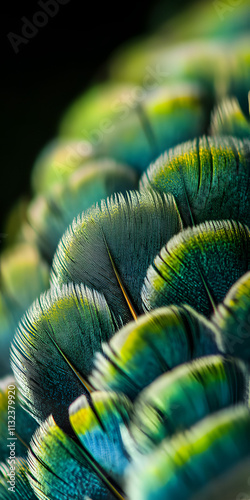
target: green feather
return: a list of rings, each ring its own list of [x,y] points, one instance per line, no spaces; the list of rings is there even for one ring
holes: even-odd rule
[[[250,271],[241,277],[231,288],[227,294],[223,302],[219,304],[214,314],[211,319],[218,329],[217,339],[218,345],[222,351],[231,355],[236,356],[245,360],[250,361]]]
[[[82,283],[103,293],[118,320],[121,316],[124,322],[129,321],[138,312],[142,312],[140,293],[146,271],[153,258],[162,245],[183,228],[173,196],[162,198],[157,194],[146,192],[142,193],[134,192],[129,192],[125,197],[119,194],[106,201],[102,200],[100,208],[98,205],[77,218],[69,228],[61,240],[54,258],[52,270],[52,280],[55,285],[69,282]],[[127,306],[130,299],[133,306]],[[129,299],[124,298],[127,292]]]
[[[150,313],[142,316],[135,322],[131,322],[115,334],[108,345],[103,345],[104,355],[97,355],[95,361],[95,368],[90,379],[93,386],[99,389],[108,389],[125,393],[129,398],[134,399],[138,393],[160,375],[185,362],[198,357],[217,352],[215,341],[216,330],[210,322],[187,306],[181,307],[172,306],[154,310]]]
[[[93,358],[96,351],[101,350],[101,343],[108,340],[115,332],[117,326],[103,296],[97,292],[89,290],[81,285],[68,284],[59,289],[53,288],[41,296],[31,307],[21,321],[13,342],[11,351],[12,367],[19,385],[24,407],[41,423],[51,412],[58,424],[68,429],[68,405],[83,393],[88,394],[89,390],[87,379],[93,365]]]
[[[214,222],[207,222],[196,227],[187,229],[171,239],[154,260],[153,264],[149,267],[142,291],[142,297],[145,310],[150,310],[165,305],[187,303],[206,316],[210,315],[215,305],[222,301],[229,289],[239,277],[243,275],[250,267],[250,232],[247,226],[231,221],[216,221]]]
[[[77,215],[90,207],[95,203],[117,191],[124,193],[129,189],[136,189],[138,184],[137,174],[127,166],[118,164],[112,158],[85,162],[83,166],[78,168],[72,175],[68,177],[67,182],[62,183],[51,188],[49,194],[39,196],[33,200],[28,210],[28,219],[35,233],[35,241],[44,256],[51,262],[60,238]]]
[[[130,500],[160,500],[167,498],[174,500],[190,500],[195,498],[200,499],[203,490],[207,485],[211,485],[224,474],[229,473],[243,461],[250,458],[250,442],[248,438],[250,431],[250,414],[248,408],[240,405],[236,408],[230,408],[217,412],[202,420],[188,431],[175,435],[171,440],[166,439],[151,453],[131,464],[127,479],[127,493]],[[227,498],[221,496],[218,490],[218,498]],[[249,475],[249,467],[247,473],[246,480]]]
[[[129,84],[116,84],[111,82],[97,85],[89,90],[70,107],[62,121],[61,130],[62,137],[84,138],[90,141],[98,154],[104,156],[110,155],[119,161],[127,163],[142,171],[159,155],[161,151],[205,132],[208,119],[208,111],[204,101],[204,96],[199,86],[186,84],[164,85],[153,85],[147,89],[135,87]]]
[[[247,112],[247,96],[250,86],[249,57],[249,49],[250,43],[249,28],[244,36],[237,36],[235,40],[230,32],[230,39],[226,40],[206,39],[191,39],[182,41],[178,38],[178,43],[174,44],[172,38],[166,40],[165,32],[163,36],[154,36],[122,51],[112,63],[112,75],[117,80],[135,82],[147,90],[147,84],[157,86],[166,84],[180,85],[180,83],[200,85],[204,95],[210,105],[230,95],[236,96],[244,112]],[[244,21],[249,25],[249,8],[246,7],[247,16]],[[223,23],[219,22],[220,31]],[[189,24],[185,18],[185,26]],[[171,24],[171,33],[174,28]],[[193,27],[192,21],[189,25]]]
[[[209,414],[232,405],[247,401],[249,389],[249,375],[243,362],[232,359],[225,359],[220,356],[208,356],[186,363],[163,375],[141,392],[135,402],[130,430],[138,450],[142,453],[147,453],[157,446],[165,437],[170,437],[177,432],[187,429]]]
[[[250,170],[249,166],[250,154],[250,139],[241,140],[233,137],[203,137],[180,145],[160,157],[155,163],[151,165],[141,179],[141,189],[153,189],[160,193],[173,193],[182,218],[185,225],[188,226],[210,220],[234,219],[250,226],[250,198],[249,194]]]
[[[163,14],[163,19],[159,17],[160,25],[155,33],[129,41],[115,52],[109,64],[110,76],[117,81],[132,81],[145,87],[159,84],[174,78],[178,81],[188,76],[192,69],[192,76],[197,79],[203,75],[202,82],[210,74],[210,78],[214,77],[216,83],[221,76],[230,68],[230,74],[235,70],[235,64],[230,63],[238,42],[244,43],[243,34],[249,35],[249,23],[250,15],[248,2],[239,1],[228,3],[219,1],[212,4],[210,0],[199,2],[189,2],[182,4],[176,15],[174,10],[167,20],[164,7],[158,11],[158,16]],[[225,78],[224,86],[226,92],[232,80],[232,78]],[[197,58],[196,71],[191,66]],[[209,60],[207,54],[209,47],[212,54]],[[249,52],[249,44],[246,39],[245,45]],[[222,62],[220,66],[216,59]]]
[[[129,96],[133,91],[135,85],[128,83],[104,82],[104,83],[93,85],[89,89],[70,104],[63,117],[60,126],[59,135],[63,138],[78,138],[86,140],[92,139],[96,148],[102,143],[104,137],[113,131],[119,109],[119,105],[124,106],[124,101],[129,100]]]
[[[207,109],[203,94],[197,85],[176,85],[155,86],[157,87],[148,93],[142,89],[139,93],[139,98],[135,99],[135,103],[132,110],[128,114],[127,119],[121,119],[113,134],[108,135],[103,147],[105,154],[111,154],[120,161],[124,161],[136,167],[141,171],[145,170],[151,161],[153,161],[163,151],[195,136],[200,135],[205,132],[207,126],[208,116]],[[141,98],[141,94],[146,96]]]

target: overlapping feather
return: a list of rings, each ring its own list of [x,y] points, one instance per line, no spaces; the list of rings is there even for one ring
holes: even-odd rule
[[[176,366],[196,358],[217,352],[216,339],[217,331],[213,324],[208,321],[189,306],[172,306],[153,310],[148,314],[142,316],[135,322],[131,322],[116,333],[108,344],[103,344],[103,353],[95,356],[95,367],[90,378],[91,382],[96,389],[112,390],[125,393],[130,399],[134,399],[144,387],[148,385],[156,378],[162,374],[170,371]]]
[[[118,327],[104,297],[99,293],[88,289],[80,285],[70,284],[57,288],[53,288],[35,301],[22,320],[12,345],[11,354],[13,371],[19,384],[24,406],[40,423],[52,413],[57,423],[68,429],[68,405],[83,393],[87,394],[91,391],[87,381],[87,376],[92,370],[94,353],[101,349],[102,342],[108,340],[115,332]]]
[[[56,285],[69,282],[82,283],[103,293],[116,318],[122,318],[124,322],[128,322],[135,315],[142,312],[140,293],[146,271],[154,256],[163,244],[182,229],[182,222],[174,199],[171,195],[162,197],[154,193],[144,192],[130,192],[125,196],[118,194],[84,213],[75,220],[64,235],[59,244],[53,261],[52,272],[52,282]],[[127,307],[130,300],[132,307]],[[135,313],[130,313],[133,308]],[[128,293],[128,299],[124,298]]]
[[[186,303],[208,317],[214,309],[215,305],[222,301],[230,287],[245,273],[250,269],[250,231],[248,227],[238,222],[230,221],[210,221],[191,228],[188,228],[172,238],[156,257],[147,272],[142,291],[142,302],[145,310],[151,310],[157,307],[173,304],[180,305]]]
[[[249,125],[245,117],[249,84],[249,39],[238,34],[245,30],[248,8],[244,8],[218,29],[218,22],[210,26],[206,15],[201,23],[209,38],[214,33],[216,41],[191,42],[174,47],[163,41],[162,33],[136,48],[135,58],[128,53],[122,60],[123,67],[113,66],[113,71],[141,84],[135,92],[134,84],[112,83],[98,85],[76,102],[62,120],[61,135],[70,139],[56,141],[38,158],[32,174],[33,191],[43,199],[42,209],[32,204],[29,213],[37,237],[24,225],[19,237],[31,238],[49,261],[66,226],[71,225],[60,241],[53,263],[51,288],[32,305],[19,324],[11,350],[12,364],[20,389],[22,404],[40,424],[29,445],[28,464],[22,459],[16,460],[16,488],[14,493],[7,491],[8,464],[1,465],[0,498],[79,499],[105,499],[156,500],[164,498],[202,500],[219,497],[234,500],[248,478],[250,455],[249,441],[250,421],[248,405],[249,366],[249,171],[250,150]],[[16,318],[49,283],[38,252],[29,264],[6,267],[1,294],[1,346],[11,334],[7,327],[10,312]],[[168,151],[148,168],[141,180],[140,191],[116,195],[89,209],[96,200],[137,187],[137,177],[131,170],[112,165],[109,169],[98,156],[105,153],[118,160],[127,161],[141,171],[162,152],[188,139],[193,140]],[[24,442],[29,441],[35,422],[20,409],[18,396],[16,432]],[[191,31],[185,19],[185,26],[176,31],[179,40],[189,40]],[[5,391],[0,416],[5,437],[7,408]],[[208,132],[209,112],[219,102],[212,116],[211,137],[193,138]],[[25,446],[19,438],[18,453],[25,455]],[[234,94],[234,100],[220,100]],[[237,22],[232,30],[232,18]],[[142,66],[148,73],[142,76]]]
[[[136,172],[131,169],[126,165],[119,164],[113,160],[107,158],[98,160],[86,161],[84,165],[77,168],[75,172],[68,177],[67,181],[57,184],[51,188],[49,194],[36,197],[30,205],[28,209],[28,219],[34,233],[34,240],[41,252],[49,262],[51,262],[59,242],[67,228],[75,217],[96,203],[116,192],[120,192],[124,194],[128,189],[136,189],[138,184],[138,180]]]
[[[163,440],[159,447],[143,459],[139,459],[131,464],[127,479],[127,493],[130,500],[156,500],[166,498],[173,500],[201,498],[205,487],[212,484],[226,473],[230,475],[235,472],[235,468],[247,460],[249,465],[250,452],[248,436],[250,431],[250,414],[249,409],[244,406],[223,410],[212,415],[202,420],[188,431],[178,434],[171,439]],[[248,469],[244,468],[243,481],[237,486],[241,489],[248,476]],[[220,490],[216,492],[216,498],[220,498],[221,492]],[[229,482],[227,477],[224,487]]]

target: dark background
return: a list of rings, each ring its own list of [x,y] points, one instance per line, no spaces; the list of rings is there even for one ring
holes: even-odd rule
[[[123,43],[133,37],[148,33],[158,26],[161,20],[165,20],[176,12],[184,2],[180,0],[174,2],[163,0],[148,0],[139,3],[131,0],[114,4],[98,3],[93,1],[81,2],[71,0],[65,5],[60,5],[58,14],[49,20],[46,26],[39,29],[38,33],[25,44],[20,44],[19,53],[15,53],[7,36],[11,32],[21,36],[23,22],[21,18],[25,15],[30,21],[37,11],[41,9],[37,1],[31,4],[9,2],[5,14],[1,16],[1,29],[3,54],[2,58],[1,95],[1,166],[0,233],[5,229],[3,223],[10,208],[20,195],[29,192],[30,171],[35,158],[45,143],[55,136],[59,120],[64,110],[70,102],[75,97],[95,79],[105,77],[105,63],[114,50]]]

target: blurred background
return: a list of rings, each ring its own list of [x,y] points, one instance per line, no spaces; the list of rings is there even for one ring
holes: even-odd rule
[[[169,19],[177,13],[186,2],[179,0],[172,2],[166,0],[135,2],[131,0],[112,6],[105,2],[78,2],[74,0],[65,1],[65,5],[61,5],[57,14],[26,43],[13,37],[12,42],[20,52],[16,53],[7,34],[22,35],[23,16],[32,21],[32,16],[40,9],[37,1],[31,5],[9,1],[6,5],[6,12],[1,17],[2,46],[3,50],[1,85],[2,83],[1,102],[2,115],[1,124],[2,158],[1,165],[0,232],[4,232],[4,223],[6,215],[17,198],[23,193],[29,195],[30,185],[30,171],[37,155],[46,142],[56,135],[60,118],[67,105],[94,81],[105,78],[106,62],[116,48],[132,38],[152,32],[165,20]]]
[[[200,83],[210,85],[212,73],[217,96],[226,92],[223,85],[227,85],[227,70],[223,50],[217,40],[228,40],[227,57],[232,53],[242,34],[249,34],[250,20],[250,0],[232,0],[196,2],[157,0],[146,0],[142,3],[129,0],[125,3],[113,5],[102,2],[78,2],[74,0],[57,0],[57,12],[45,22],[40,18],[36,19],[41,25],[34,34],[29,24],[41,8],[41,3],[51,6],[55,0],[38,0],[29,4],[8,2],[1,20],[2,46],[3,50],[1,80],[2,87],[1,98],[1,133],[2,145],[0,213],[0,241],[4,242],[6,215],[21,195],[30,197],[30,173],[35,160],[43,147],[57,135],[61,119],[71,102],[94,83],[115,77],[123,79],[124,74],[134,82],[140,77],[144,62],[154,49],[154,33],[158,32],[157,50],[161,61],[161,49],[175,47],[177,42],[184,42],[184,50],[170,58],[171,69],[178,82],[178,72],[183,70],[189,80],[189,64],[185,56],[192,58],[192,52],[198,55],[190,74],[199,73]],[[247,98],[248,84],[240,89],[242,79],[240,58],[232,58],[230,72],[232,85],[227,92],[240,97],[245,114],[248,107]],[[249,67],[248,38],[241,54],[245,67]],[[208,38],[212,53],[204,58],[207,48],[199,43]],[[128,48],[128,58],[118,51],[125,45],[132,46],[131,55]],[[188,40],[198,40],[197,44],[189,47]],[[27,38],[21,38],[25,24]],[[222,74],[223,80],[222,88],[217,82]],[[248,75],[244,75],[244,81],[249,82]],[[148,44],[147,39],[152,33],[152,39]],[[108,66],[110,59],[116,62]],[[180,54],[182,61],[178,68]],[[140,42],[144,36],[146,41]]]

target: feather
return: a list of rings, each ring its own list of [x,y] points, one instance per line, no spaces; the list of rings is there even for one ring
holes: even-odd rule
[[[172,45],[172,43],[166,44],[166,40],[162,41],[162,37],[154,36],[125,49],[120,55],[111,62],[113,75],[116,79],[125,81],[132,81],[142,85],[146,76],[150,82],[156,85],[163,84],[166,82],[187,83],[194,82],[201,85],[207,91],[212,94],[214,90],[213,86],[217,72],[217,79],[222,77],[225,67],[219,68],[223,55],[228,61],[230,57],[230,52],[232,58],[232,47],[230,47],[231,51],[222,43],[212,40],[189,40],[184,42],[179,39],[177,44]]]
[[[155,36],[142,42],[118,55],[117,59],[113,61],[113,77],[118,80],[133,82],[147,89],[147,84],[157,86],[168,84],[178,85],[182,83],[200,85],[207,101],[210,106],[229,95],[235,95],[242,107],[243,112],[247,112],[247,102],[246,95],[250,88],[249,55],[249,28],[246,34],[235,39],[230,35],[230,40],[202,39],[178,40],[177,44],[173,44],[171,39],[167,45],[164,32],[164,38]],[[246,7],[247,17],[245,21],[249,26],[249,7]],[[185,16],[185,26],[189,24]],[[171,24],[171,33],[174,28]],[[221,31],[222,22],[219,26]]]
[[[115,332],[117,326],[103,296],[80,285],[68,284],[59,289],[53,288],[41,296],[39,300],[35,301],[21,321],[13,342],[11,350],[12,367],[19,385],[24,407],[30,412],[38,422],[43,421],[51,412],[58,424],[68,429],[68,405],[83,393],[88,394],[90,389],[87,378],[92,368],[94,353],[101,349],[101,343],[108,340]]]
[[[58,427],[51,416],[50,416],[40,428],[36,432],[31,442],[31,449],[28,455],[29,474],[29,478],[31,485],[39,499],[43,500],[48,497],[51,500],[78,500],[90,497],[99,500],[112,500],[123,497],[115,494],[111,483],[102,472],[99,466],[93,462],[84,449],[75,442]]]
[[[128,458],[123,443],[121,435],[120,426],[127,426],[132,405],[124,395],[115,393],[103,392],[93,392],[91,396],[90,402],[88,402],[85,396],[82,396],[72,403],[69,409],[69,415],[70,423],[80,441],[84,447],[101,467],[105,470],[108,475],[114,478],[117,482],[121,482],[125,470],[128,465]]]
[[[250,122],[246,118],[243,113],[240,107],[238,100],[235,98],[230,99],[228,98],[223,101],[218,107],[217,105],[213,113],[211,119],[211,133],[216,136],[229,135],[234,136],[239,138],[250,137]],[[250,101],[250,92],[248,95],[249,103]]]
[[[49,284],[49,270],[46,262],[42,260],[35,246],[29,244],[21,243],[5,249],[1,255],[1,278],[0,301],[0,350],[1,354],[0,371],[0,377],[11,372],[9,358],[10,345],[17,325],[21,317],[36,297],[46,290]]]
[[[137,313],[142,311],[140,292],[148,266],[157,252],[168,239],[182,229],[182,224],[173,196],[162,198],[157,194],[146,192],[142,193],[130,192],[125,197],[119,194],[106,201],[102,200],[101,205],[91,209],[75,220],[64,235],[59,244],[54,259],[52,269],[52,282],[56,285],[69,282],[82,283],[103,293],[118,320],[121,316],[124,322],[131,320],[131,308],[125,295],[130,297],[133,308]]]
[[[42,260],[36,247],[25,243],[21,243],[6,249],[1,256],[1,284],[2,296],[14,320],[18,321],[23,313],[31,304],[35,298],[45,291],[49,284],[49,270],[46,262]]]
[[[232,286],[225,297],[223,302],[219,304],[211,319],[218,329],[216,336],[217,342],[222,352],[227,353],[231,355],[236,356],[249,362],[250,360],[250,272],[247,272]]]
[[[94,152],[90,143],[82,140],[76,141],[74,137],[72,140],[64,140],[56,139],[45,146],[38,156],[34,164],[31,175],[31,181],[34,194],[43,194],[47,193],[59,183],[63,183],[81,166],[93,156]]]
[[[37,498],[32,489],[29,483],[27,476],[28,470],[26,461],[23,459],[15,456],[14,463],[6,464],[0,464],[0,496],[1,500],[36,500]]]
[[[109,64],[110,77],[117,81],[127,81],[146,86],[157,85],[165,79],[169,80],[174,77],[178,83],[183,78],[187,79],[192,69],[192,76],[197,79],[203,74],[202,82],[211,76],[225,72],[225,66],[232,70],[236,67],[228,62],[237,47],[237,42],[242,40],[242,35],[249,35],[250,4],[242,2],[228,4],[217,2],[213,4],[209,1],[203,2],[190,2],[183,4],[176,14],[170,16],[167,20],[161,19],[161,23],[156,32],[133,40],[116,50]],[[190,63],[197,58],[201,64],[196,63],[195,73]],[[209,47],[213,54],[213,59],[207,59],[207,52]],[[225,81],[226,91],[232,80],[232,75]],[[175,52],[176,60],[174,65],[174,58],[170,58],[171,52]],[[217,58],[221,61],[221,67],[218,67]],[[185,57],[187,62],[185,66]],[[181,64],[178,63],[181,58]]]
[[[207,417],[187,431],[175,435],[171,440],[166,439],[151,453],[131,464],[127,477],[127,492],[129,500],[157,500],[168,498],[172,500],[190,500],[194,498],[201,499],[202,490],[207,486],[212,484],[224,474],[229,473],[243,461],[250,458],[250,443],[248,438],[250,431],[250,416],[249,409],[240,405],[236,408],[228,408]],[[246,474],[245,481],[249,475],[249,466]],[[229,498],[221,497],[219,490],[217,498]]]
[[[244,363],[232,358],[226,359],[220,356],[207,356],[184,364],[161,376],[139,394],[134,405],[129,431],[139,452],[144,454],[153,450],[162,440],[190,427],[206,416],[219,410],[240,403],[247,403],[249,390],[249,374]]]
[[[150,166],[143,176],[140,183],[140,189],[153,189],[160,193],[173,193],[185,227],[210,220],[232,219],[250,225],[250,198],[249,193],[250,171],[249,165],[250,155],[250,140],[230,137],[203,137],[180,145],[166,153]]]
[[[113,159],[104,159],[86,162],[83,166],[78,168],[72,175],[68,177],[67,182],[62,183],[51,188],[48,195],[42,195],[34,199],[31,204],[28,211],[28,218],[31,226],[36,234],[35,241],[40,250],[47,260],[51,262],[59,241],[63,234],[76,216],[86,210],[98,201],[111,195],[118,190],[124,193],[129,189],[136,189],[138,183],[137,174],[127,166],[118,164]]]
[[[19,391],[16,385],[16,381],[11,375],[1,380],[0,387],[0,461],[6,460],[10,455],[10,447],[8,445],[12,442],[14,442],[15,448],[15,456],[26,456],[26,448],[37,426],[36,421],[28,414],[24,411],[20,404]]]
[[[111,133],[113,123],[117,113],[117,107],[129,98],[130,93],[133,91],[135,85],[128,83],[105,82],[105,83],[93,85],[84,93],[72,102],[62,118],[59,130],[59,136],[63,138],[74,138],[87,139],[91,138],[95,142],[95,146],[98,146],[102,139],[103,135]]]
[[[125,162],[141,171],[145,170],[149,163],[157,157],[161,151],[205,132],[209,116],[203,93],[198,85],[176,84],[171,86],[165,85],[152,85],[152,87],[139,89],[129,84],[108,82],[94,86],[73,103],[63,118],[61,126],[61,136],[67,138],[84,138],[91,142],[98,154],[104,156],[111,156],[118,161]]]
[[[134,399],[142,389],[151,383],[155,378],[177,366],[194,358],[217,352],[215,341],[216,329],[210,322],[187,306],[176,307],[172,306],[158,309],[140,317],[136,322],[131,322],[115,334],[109,343],[103,345],[103,355],[95,355],[95,367],[89,380],[95,388],[109,390],[120,391],[127,395],[130,399]]]
[[[164,85],[158,86],[149,92],[142,89],[135,101],[133,108],[126,119],[121,119],[113,134],[109,134],[106,139],[103,148],[104,154],[112,154],[117,160],[124,161],[136,167],[141,172],[145,170],[151,161],[155,160],[161,152],[182,142],[190,139],[205,132],[208,119],[208,114],[204,94],[197,85],[179,84],[174,85]],[[144,98],[139,95],[145,94]]]
[[[145,310],[150,310],[162,306],[186,303],[193,307],[206,316],[210,315],[215,305],[222,301],[229,289],[239,277],[243,275],[250,267],[250,233],[248,227],[233,221],[216,221],[203,223],[196,227],[187,229],[171,239],[154,260],[153,264],[149,267],[142,291],[142,299]]]

